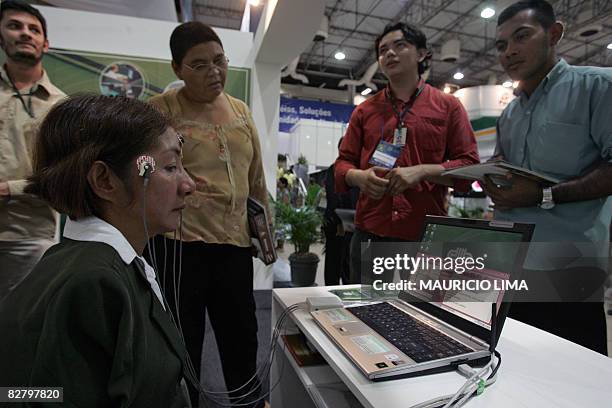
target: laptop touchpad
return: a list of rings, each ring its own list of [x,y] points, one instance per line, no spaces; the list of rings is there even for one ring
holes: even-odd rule
[[[346,322],[334,325],[334,327],[337,331],[343,335],[350,336],[371,333],[371,329],[366,325],[361,322],[357,321],[355,322]]]

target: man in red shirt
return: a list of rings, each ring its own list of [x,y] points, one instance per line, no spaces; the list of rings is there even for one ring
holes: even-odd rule
[[[389,86],[355,108],[335,163],[336,192],[346,192],[353,185],[361,190],[355,218],[356,231],[351,242],[351,283],[368,282],[360,276],[361,243],[373,241],[413,241],[420,238],[425,215],[446,215],[445,198],[448,186],[453,186],[453,182],[440,176],[444,169],[478,163],[479,158],[472,128],[464,108],[454,96],[445,94],[425,83],[421,76],[429,65],[431,53],[427,48],[425,35],[415,27],[401,22],[387,27],[375,42],[379,67],[389,80]],[[381,140],[398,147],[395,163],[386,168],[369,164]],[[455,181],[454,189],[468,190],[469,182]]]

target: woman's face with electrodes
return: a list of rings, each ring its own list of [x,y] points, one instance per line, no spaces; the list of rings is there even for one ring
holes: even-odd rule
[[[155,169],[149,176],[149,181],[145,189],[143,177],[138,175],[138,171],[133,171],[134,201],[132,210],[142,216],[142,199],[144,190],[146,196],[146,203],[145,214],[148,230],[150,236],[176,230],[180,222],[180,212],[185,206],[185,198],[195,190],[195,184],[185,170],[182,164],[182,143],[179,135],[173,128],[168,128],[160,137],[156,148],[146,154],[155,160]]]

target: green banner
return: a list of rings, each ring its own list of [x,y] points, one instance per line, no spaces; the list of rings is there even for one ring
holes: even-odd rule
[[[177,79],[168,60],[135,57],[57,49],[52,49],[44,56],[43,65],[50,79],[56,86],[69,95],[82,92],[97,93],[114,96],[121,95],[145,100],[152,96],[163,92],[166,87]],[[225,87],[226,92],[250,105],[250,69],[229,67]],[[0,57],[0,63],[4,63],[5,57],[3,53]]]
[[[495,128],[496,126],[497,117],[493,117],[486,116],[473,120],[471,120],[471,124],[474,131],[479,131],[485,129],[491,128]]]

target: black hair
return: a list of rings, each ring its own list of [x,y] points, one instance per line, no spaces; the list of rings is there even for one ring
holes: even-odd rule
[[[556,22],[556,18],[554,10],[551,4],[545,0],[524,0],[513,4],[504,9],[500,14],[497,21],[497,26],[501,25],[508,20],[512,18],[517,14],[525,10],[534,10],[534,17],[537,21],[544,29],[548,29]]]
[[[283,185],[287,187],[289,185],[288,180],[286,177],[280,177],[279,180],[279,182]]]
[[[184,23],[175,28],[170,37],[170,48],[173,60],[175,64],[180,65],[187,52],[196,45],[212,41],[217,42],[223,49],[223,45],[219,37],[211,27],[203,23],[195,21]]]
[[[43,31],[44,37],[47,38],[47,28],[46,21],[40,11],[29,4],[19,0],[5,0],[0,2],[0,20],[3,18],[6,11],[13,10],[27,13],[33,16],[38,19],[42,27]]]
[[[26,192],[38,195],[59,212],[66,214],[73,219],[93,215],[101,215],[99,200],[90,186],[87,177],[92,164],[96,161],[103,161],[121,180],[129,180],[132,173],[136,171],[136,157],[158,146],[160,136],[170,127],[169,119],[154,107],[141,101],[124,97],[113,97],[97,95],[78,95],[69,98],[56,105],[50,110],[41,124],[37,134],[34,150],[33,173],[26,188]],[[129,191],[131,184],[125,183]]]
[[[418,63],[418,72],[421,76],[429,67],[431,62],[432,54],[431,50],[428,49],[426,36],[422,31],[415,26],[408,23],[399,22],[394,24],[390,24],[385,27],[383,32],[375,39],[375,48],[377,60],[379,57],[379,45],[384,36],[391,32],[399,30],[401,31],[405,40],[412,44],[418,49],[425,49],[427,52],[425,57],[422,61]]]

